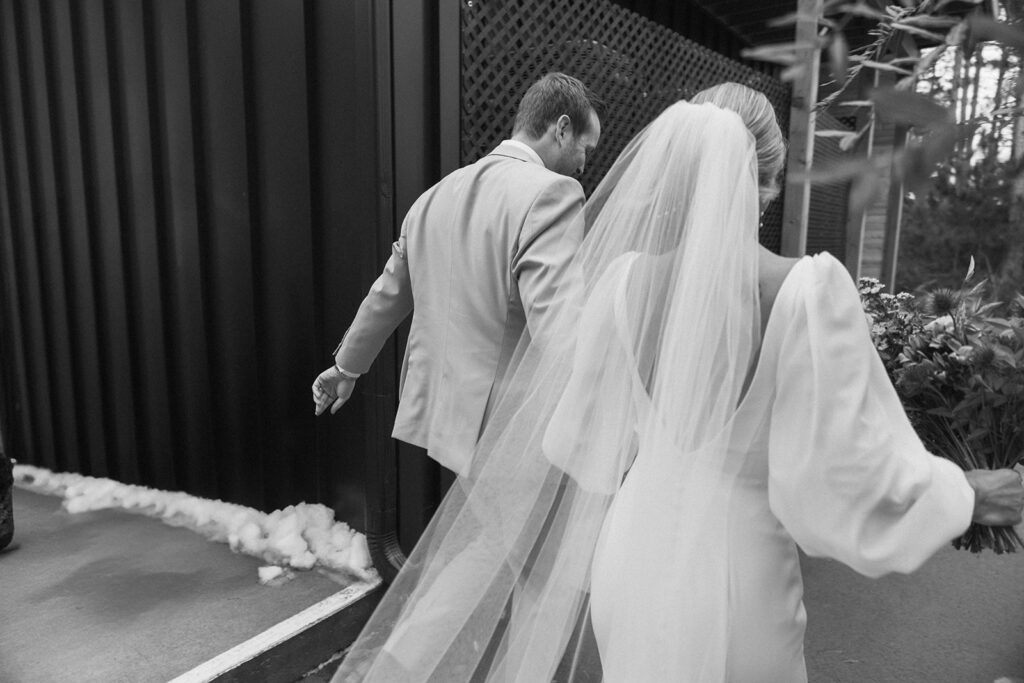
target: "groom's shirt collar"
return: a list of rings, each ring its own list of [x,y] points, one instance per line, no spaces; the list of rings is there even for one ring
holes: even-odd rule
[[[524,152],[528,156],[530,160],[539,165],[544,166],[543,161],[536,151],[528,145],[518,140],[509,139],[502,141],[501,145],[511,145]]]

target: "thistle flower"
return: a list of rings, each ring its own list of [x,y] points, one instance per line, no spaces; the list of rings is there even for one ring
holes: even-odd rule
[[[926,295],[924,302],[923,309],[926,314],[936,317],[951,316],[955,313],[962,303],[963,297],[960,291],[948,288],[939,288]]]
[[[907,365],[898,373],[897,386],[904,391],[907,396],[914,396],[924,388],[931,378],[933,369],[931,365],[927,363]]]
[[[973,350],[972,356],[970,360],[975,369],[983,369],[992,365],[996,358],[996,352],[991,346],[983,344]]]

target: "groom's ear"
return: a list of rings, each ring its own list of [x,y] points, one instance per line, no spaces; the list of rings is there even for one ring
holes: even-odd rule
[[[562,114],[555,123],[555,137],[560,146],[567,144],[573,133],[572,121],[568,115]]]

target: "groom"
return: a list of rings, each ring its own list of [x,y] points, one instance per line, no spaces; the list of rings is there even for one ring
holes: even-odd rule
[[[483,158],[448,175],[418,198],[408,213],[384,271],[371,288],[334,355],[334,364],[319,375],[312,387],[317,416],[330,407],[333,415],[349,398],[357,378],[368,369],[389,336],[410,312],[414,313],[402,370],[400,400],[392,436],[425,449],[438,462],[459,474],[467,474],[471,455],[484,423],[494,388],[499,384],[520,338],[532,331],[535,337],[554,307],[557,287],[583,237],[583,190],[572,175],[581,173],[600,136],[599,101],[578,79],[552,72],[530,86],[519,105],[511,137]]]

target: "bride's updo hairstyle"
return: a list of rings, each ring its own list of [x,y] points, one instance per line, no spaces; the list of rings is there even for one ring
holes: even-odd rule
[[[728,82],[699,91],[690,101],[695,104],[710,103],[737,113],[755,138],[758,168],[759,194],[762,209],[779,194],[779,178],[785,162],[786,152],[786,143],[778,123],[774,109],[765,95],[751,88],[737,83]]]

